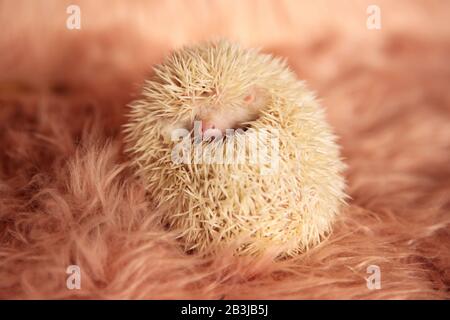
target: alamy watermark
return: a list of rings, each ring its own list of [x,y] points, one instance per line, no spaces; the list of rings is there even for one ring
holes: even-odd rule
[[[81,270],[79,266],[77,265],[69,265],[66,270],[66,273],[69,275],[66,280],[66,285],[67,289],[72,290],[80,290],[81,288]]]
[[[67,29],[71,30],[76,29],[81,29],[81,10],[79,6],[77,5],[69,5],[66,9],[66,13],[69,15],[66,20],[66,25]]]
[[[220,129],[209,129],[202,133],[201,125],[201,121],[195,121],[193,132],[183,128],[174,129],[171,133],[171,140],[176,143],[172,149],[171,158],[174,163],[197,164],[244,164],[244,163],[260,165],[262,174],[272,173],[278,169],[279,161],[279,132],[275,129],[255,129],[249,128],[248,130],[238,129],[226,129],[224,134]]]
[[[380,30],[381,28],[381,10],[379,6],[377,5],[369,5],[366,10],[366,12],[368,15],[366,22],[366,26],[368,30]]]
[[[381,289],[381,270],[379,266],[375,265],[369,265],[366,270],[368,274],[372,274],[370,276],[366,278],[367,284],[366,284],[368,289],[371,290]]]

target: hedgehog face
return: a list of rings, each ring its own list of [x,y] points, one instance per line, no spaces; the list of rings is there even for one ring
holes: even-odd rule
[[[267,97],[261,89],[259,89],[253,88],[248,89],[244,96],[240,97],[235,101],[226,103],[224,104],[220,102],[220,98],[212,102],[201,103],[193,109],[193,117],[195,121],[201,121],[201,129],[205,132],[210,129],[218,129],[223,133],[228,129],[245,129],[245,126],[252,121],[256,120],[259,116],[260,111],[264,108],[267,103]]]
[[[260,113],[266,106],[270,98],[269,90],[267,88],[267,79],[273,76],[273,63],[269,63],[269,56],[263,55],[254,50],[242,50],[237,46],[224,42],[220,42],[205,46],[196,46],[173,53],[163,64],[155,68],[155,78],[148,82],[148,94],[153,98],[158,97],[157,101],[151,101],[151,103],[160,103],[154,106],[158,113],[161,113],[161,103],[164,107],[164,115],[160,116],[166,120],[166,126],[162,131],[168,135],[172,129],[182,128],[193,130],[195,121],[201,121],[203,133],[209,129],[220,129],[223,133],[227,129],[246,128],[250,123],[258,118]]]

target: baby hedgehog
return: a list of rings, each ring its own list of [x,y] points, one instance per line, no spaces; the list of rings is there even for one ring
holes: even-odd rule
[[[155,67],[152,79],[145,82],[142,99],[132,102],[128,122],[125,126],[126,149],[151,198],[156,204],[162,223],[171,230],[177,231],[186,250],[212,254],[226,247],[240,254],[258,254],[269,252],[279,257],[294,256],[319,243],[331,230],[332,223],[346,197],[344,191],[345,182],[341,174],[344,166],[340,159],[335,137],[325,120],[323,111],[313,95],[286,65],[284,60],[224,41],[217,41],[184,48],[171,54],[162,64]]]

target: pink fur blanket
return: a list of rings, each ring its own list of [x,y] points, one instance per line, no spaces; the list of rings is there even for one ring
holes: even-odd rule
[[[43,1],[0,1],[0,236],[0,299],[36,298],[163,299],[167,298],[232,299],[450,299],[450,273],[450,36],[450,27],[446,15],[450,9],[449,1],[378,1],[381,11],[381,30],[369,30],[366,26],[368,1],[261,2],[207,1],[179,2]],[[151,71],[151,67],[173,48],[216,36],[224,36],[287,58],[292,68],[316,91],[327,111],[328,119],[338,135],[348,169],[345,174],[351,199],[336,223],[332,234],[319,246],[293,259],[275,262],[270,255],[256,258],[234,256],[229,253],[206,257],[182,252],[173,234],[155,222],[155,204],[147,198],[140,182],[133,175],[122,152],[121,125],[125,122],[126,104],[138,95],[142,81]],[[66,8],[73,2],[81,8],[81,30],[66,29]],[[69,290],[67,267],[76,264],[80,271],[80,289]],[[366,281],[374,265],[378,267],[380,288],[371,288]]]

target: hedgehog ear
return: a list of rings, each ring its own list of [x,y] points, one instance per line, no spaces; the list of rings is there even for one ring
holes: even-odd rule
[[[256,90],[253,88],[251,88],[247,95],[244,97],[244,101],[246,104],[250,104],[254,102],[256,98]]]

